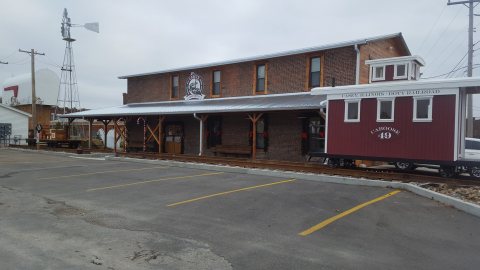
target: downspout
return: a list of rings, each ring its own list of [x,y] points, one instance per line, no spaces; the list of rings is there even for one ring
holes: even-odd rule
[[[193,115],[195,119],[199,120],[200,122],[200,131],[199,148],[199,156],[202,156],[203,154],[203,121],[200,117],[199,118],[195,112]]]
[[[356,52],[356,69],[355,80],[355,84],[357,85],[359,84],[360,74],[360,51],[357,43],[356,45],[355,43],[354,48]]]

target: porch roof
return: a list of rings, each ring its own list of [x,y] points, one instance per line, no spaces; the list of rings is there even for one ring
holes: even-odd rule
[[[308,110],[319,109],[322,107],[320,103],[325,100],[325,96],[311,95],[309,91],[299,93],[277,94],[237,97],[219,98],[191,101],[182,100],[176,101],[153,102],[141,103],[133,103],[121,106],[99,109],[85,111],[68,114],[63,116],[65,118],[97,118],[129,116],[154,115],[174,115],[200,113],[202,114],[209,113],[257,112],[274,111],[301,110]]]

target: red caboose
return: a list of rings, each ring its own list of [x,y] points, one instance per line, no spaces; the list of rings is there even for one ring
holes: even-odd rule
[[[466,167],[473,176],[480,177],[480,160],[467,159],[465,153],[466,100],[468,94],[480,93],[480,78],[463,78],[416,81],[413,76],[418,77],[418,67],[412,69],[412,63],[407,63],[405,67],[406,76],[400,80],[362,85],[316,88],[312,90],[312,95],[326,95],[326,132],[325,153],[311,153],[315,155],[328,157],[335,166],[343,160],[347,165],[353,160],[361,159],[394,162],[403,169],[411,168],[415,163],[440,165],[442,175],[451,176],[462,167]],[[389,69],[389,59],[385,59],[385,64],[380,72],[376,72],[376,66],[372,66],[371,73],[378,78]],[[416,61],[414,56],[407,61]],[[395,72],[397,68],[393,62]]]

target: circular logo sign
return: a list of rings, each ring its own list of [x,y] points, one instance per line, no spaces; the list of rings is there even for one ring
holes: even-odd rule
[[[205,96],[203,93],[203,81],[200,76],[192,72],[186,81],[186,96],[183,98],[186,100],[203,100]]]

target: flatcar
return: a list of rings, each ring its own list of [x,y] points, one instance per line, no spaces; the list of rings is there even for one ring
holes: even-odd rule
[[[408,78],[365,84],[331,87],[315,88],[311,90],[311,95],[323,95],[327,98],[323,103],[325,119],[325,142],[324,151],[309,153],[313,156],[327,157],[332,166],[344,165],[352,166],[356,160],[382,161],[392,163],[402,169],[413,169],[416,164],[427,164],[438,165],[440,174],[445,177],[451,177],[459,173],[468,172],[472,177],[480,178],[480,157],[464,147],[479,142],[474,139],[466,138],[466,117],[467,95],[480,93],[480,77],[431,80],[418,80],[418,65],[413,71],[412,62],[421,63],[416,57],[404,58],[400,61],[392,60],[376,61],[370,69],[373,77],[384,78],[391,64],[395,77],[398,69],[397,63],[401,64]],[[384,73],[376,69],[380,65]]]

